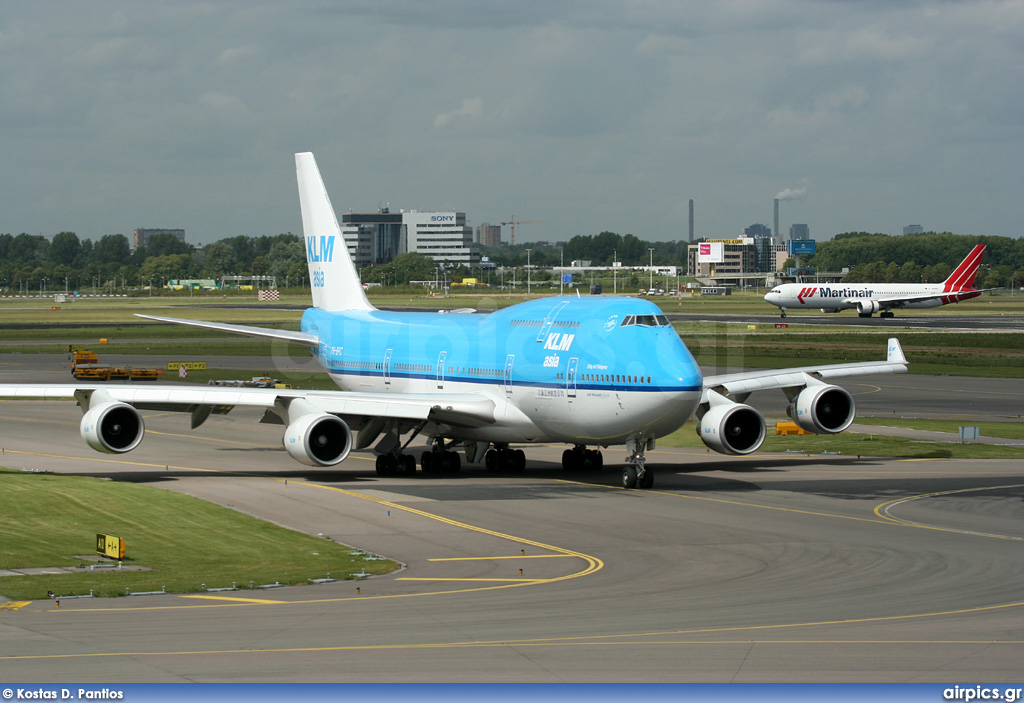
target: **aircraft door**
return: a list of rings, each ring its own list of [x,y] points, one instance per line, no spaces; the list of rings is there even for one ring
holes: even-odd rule
[[[438,389],[444,389],[444,365],[446,357],[446,351],[441,351],[438,358],[436,374],[437,386]]]
[[[393,351],[390,347],[386,351],[384,359],[383,371],[385,384],[386,387],[390,387],[391,383],[391,359]]]
[[[503,378],[503,382],[506,394],[512,394],[511,375],[514,359],[514,355],[510,354],[507,358]]]
[[[566,375],[566,393],[568,398],[575,398],[577,395],[577,376],[578,358],[573,357],[568,360]]]

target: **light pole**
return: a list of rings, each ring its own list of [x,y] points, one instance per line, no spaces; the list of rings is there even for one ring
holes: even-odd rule
[[[531,291],[531,279],[530,254],[533,249],[526,249],[527,253],[528,261],[527,265],[528,281],[527,280],[528,286],[528,296]]]
[[[650,282],[648,291],[648,295],[652,295],[653,283],[653,248],[649,248],[650,258],[649,270],[650,276]]]
[[[560,295],[564,295],[564,251],[560,251],[560,269],[559,273],[560,283]]]
[[[612,264],[613,272],[613,291],[616,296],[617,294],[617,249],[615,249],[613,255],[613,260]]]

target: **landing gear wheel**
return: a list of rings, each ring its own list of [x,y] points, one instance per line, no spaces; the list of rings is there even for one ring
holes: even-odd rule
[[[628,465],[624,467],[622,477],[622,484],[624,488],[629,489],[637,488],[638,474],[636,467],[632,465]]]
[[[577,453],[574,449],[567,449],[563,451],[562,460],[562,466],[564,470],[571,471],[578,468]]]
[[[420,465],[424,474],[433,474],[435,471],[435,459],[433,451],[425,451],[421,456]]]
[[[517,449],[512,451],[512,470],[516,472],[521,472],[525,470],[526,462],[525,453],[522,449]]]
[[[394,456],[388,455],[379,455],[376,459],[375,465],[377,476],[391,476],[397,474],[398,470],[398,463]]]
[[[413,477],[416,473],[416,462],[414,456],[407,454],[401,456],[402,474],[408,477]]]

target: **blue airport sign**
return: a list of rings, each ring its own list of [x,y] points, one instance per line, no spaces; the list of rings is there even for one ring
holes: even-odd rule
[[[788,243],[789,249],[789,254],[794,256],[807,255],[814,255],[816,250],[816,240],[793,240]]]

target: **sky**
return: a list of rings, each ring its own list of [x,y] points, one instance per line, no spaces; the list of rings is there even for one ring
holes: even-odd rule
[[[313,151],[336,211],[458,210],[473,226],[516,219],[541,221],[516,227],[516,241],[557,241],[609,231],[661,242],[688,237],[688,200],[694,199],[696,237],[735,237],[754,222],[773,227],[773,198],[780,195],[780,230],[804,222],[818,241],[849,230],[900,234],[909,223],[934,231],[1019,237],[1024,225],[1024,0],[905,2],[897,0],[730,0],[711,2],[679,0],[385,0],[188,2],[33,1],[0,3],[0,233],[54,234],[64,230],[92,239],[141,227],[184,228],[190,243],[300,231],[293,152]]]

